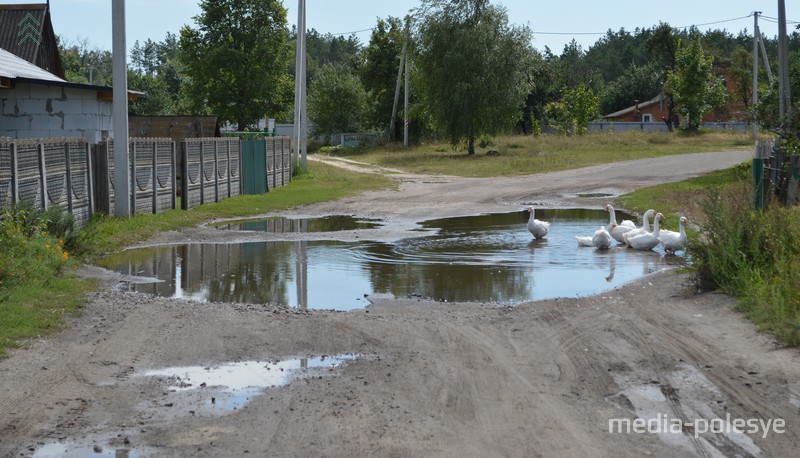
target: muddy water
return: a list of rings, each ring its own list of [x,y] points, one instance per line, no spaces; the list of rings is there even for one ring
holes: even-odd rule
[[[422,297],[445,301],[482,301],[511,305],[530,300],[593,294],[608,290],[658,270],[686,263],[682,256],[665,256],[661,250],[645,252],[619,247],[603,251],[577,246],[574,235],[590,235],[607,221],[607,213],[594,210],[537,210],[537,218],[552,222],[547,239],[534,241],[526,228],[527,211],[427,221],[423,226],[438,230],[435,235],[408,238],[393,244],[374,242],[295,241],[230,244],[192,244],[124,251],[103,261],[103,266],[126,274],[158,278],[158,282],[133,284],[130,289],[159,295],[208,301],[285,304],[294,307],[346,310],[367,306],[366,294],[389,294],[399,297]]]

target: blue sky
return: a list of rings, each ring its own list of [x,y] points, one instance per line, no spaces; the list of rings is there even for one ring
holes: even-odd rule
[[[637,27],[650,27],[662,21],[676,27],[704,24],[725,21],[715,24],[699,26],[702,30],[713,28],[725,29],[734,33],[744,29],[752,32],[753,18],[747,16],[759,9],[765,17],[760,22],[763,33],[770,37],[777,36],[777,23],[767,18],[777,18],[777,0],[671,0],[667,1],[577,0],[492,0],[496,4],[501,4],[507,7],[511,23],[528,25],[534,33],[533,46],[540,50],[547,46],[556,54],[560,54],[565,44],[574,38],[586,50],[608,29],[617,30],[621,28],[632,31]],[[374,26],[378,17],[396,16],[401,17],[420,4],[418,0],[307,0],[307,26],[323,33],[342,33],[360,31],[356,35],[365,45],[369,39],[369,28]],[[136,40],[143,41],[149,38],[155,41],[162,41],[167,32],[178,33],[183,24],[194,25],[192,18],[200,12],[199,0],[126,0],[127,42],[129,49]],[[91,47],[111,49],[111,0],[50,0],[53,23],[56,33],[71,41],[87,39]],[[788,20],[800,22],[800,0],[785,0]],[[285,0],[284,4],[289,10],[289,25],[297,22],[297,0]],[[0,4],[33,3],[37,0],[0,0]],[[789,31],[793,30],[796,24],[789,24]]]

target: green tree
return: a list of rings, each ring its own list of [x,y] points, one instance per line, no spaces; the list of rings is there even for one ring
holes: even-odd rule
[[[679,46],[676,56],[675,70],[669,72],[667,76],[666,88],[672,95],[675,105],[683,115],[682,128],[688,131],[697,131],[702,123],[703,114],[724,104],[727,94],[722,80],[712,73],[713,61],[712,56],[706,56],[699,37],[695,37],[685,46]]]
[[[110,51],[91,46],[87,39],[79,39],[72,43],[59,36],[58,45],[67,81],[78,83],[110,87],[112,83],[112,57]]]
[[[316,78],[309,87],[308,108],[308,115],[316,134],[330,134],[359,131],[361,127],[361,122],[366,106],[366,93],[360,80],[353,70],[344,65],[325,65],[320,70]]]
[[[607,114],[632,106],[638,101],[643,102],[651,99],[660,93],[663,85],[663,78],[655,64],[649,64],[641,66],[634,65],[627,68],[621,76],[605,86],[602,94],[600,106],[602,113]]]
[[[144,96],[132,102],[130,108],[132,114],[143,115],[174,115],[183,112],[181,97],[181,86],[184,78],[182,68],[179,60],[180,52],[178,37],[174,34],[168,32],[163,42],[155,42],[149,39],[142,44],[135,42],[131,50],[128,77],[128,87],[133,90],[144,92]]]
[[[181,57],[187,76],[182,88],[188,100],[188,108],[198,114],[206,112],[215,114],[222,120],[236,122],[240,129],[253,125],[261,117],[284,110],[292,96],[292,83],[286,71],[292,58],[286,32],[287,12],[279,0],[201,0],[200,5],[202,12],[193,18],[199,26],[195,30],[186,25],[181,31],[180,41]]]
[[[667,75],[675,68],[676,62],[676,54],[679,44],[679,39],[677,33],[672,27],[665,23],[661,23],[651,30],[646,31],[645,48],[646,52],[651,56],[651,63],[658,69],[662,95],[664,101],[669,114],[664,120],[671,133],[678,125],[678,118],[677,111],[673,95],[666,85]]]
[[[388,129],[391,119],[399,60],[402,51],[404,39],[404,27],[400,18],[390,17],[385,20],[379,18],[375,28],[372,32],[368,46],[364,50],[363,55],[364,61],[359,74],[368,93],[368,101],[369,107],[366,121],[371,128]],[[397,132],[389,132],[392,137],[397,138]],[[401,123],[397,123],[396,128],[401,126]]]
[[[551,120],[551,123],[560,133],[580,135],[588,132],[588,123],[597,116],[599,112],[599,97],[590,89],[581,84],[576,87],[571,89],[567,88],[563,88],[563,100],[549,103],[547,110],[548,116]]]
[[[475,153],[475,137],[482,135],[493,135],[508,129],[517,121],[529,90],[525,73],[532,51],[530,47],[531,34],[528,28],[509,26],[507,12],[503,7],[491,5],[488,0],[424,0],[420,13],[418,32],[418,51],[415,62],[420,74],[421,90],[426,106],[435,124],[453,146],[467,139],[469,155]]]

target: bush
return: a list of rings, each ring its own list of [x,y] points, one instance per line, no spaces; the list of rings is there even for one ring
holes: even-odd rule
[[[56,207],[46,212],[33,208],[29,203],[21,203],[5,209],[0,225],[0,250],[4,254],[0,263],[0,290],[6,290],[22,283],[45,286],[62,271],[69,258],[66,235],[72,237],[74,220],[70,214],[64,212]],[[54,228],[55,234],[50,228]]]
[[[743,186],[725,193],[713,191],[702,205],[709,222],[701,229],[701,236],[692,240],[690,248],[694,258],[696,284],[701,287],[721,290],[739,298],[738,308],[748,315],[760,329],[769,331],[790,345],[800,345],[800,295],[795,291],[800,281],[800,209],[772,206],[760,212],[751,211],[750,198],[752,190]]]

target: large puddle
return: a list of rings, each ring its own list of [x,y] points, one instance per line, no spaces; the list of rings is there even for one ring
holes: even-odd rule
[[[590,235],[609,218],[602,210],[537,210],[537,218],[552,222],[547,239],[534,241],[526,228],[527,211],[427,221],[423,226],[438,230],[435,235],[407,238],[396,243],[315,241],[259,242],[232,244],[191,244],[130,250],[106,258],[101,265],[125,274],[158,278],[158,282],[131,284],[132,290],[165,296],[208,301],[281,304],[294,307],[346,310],[368,306],[365,295],[388,294],[400,297],[421,297],[444,301],[468,301],[495,302],[506,305],[547,298],[590,295],[614,288],[650,273],[686,262],[682,256],[665,256],[661,248],[647,252],[618,247],[602,251],[577,246],[574,235]]]

